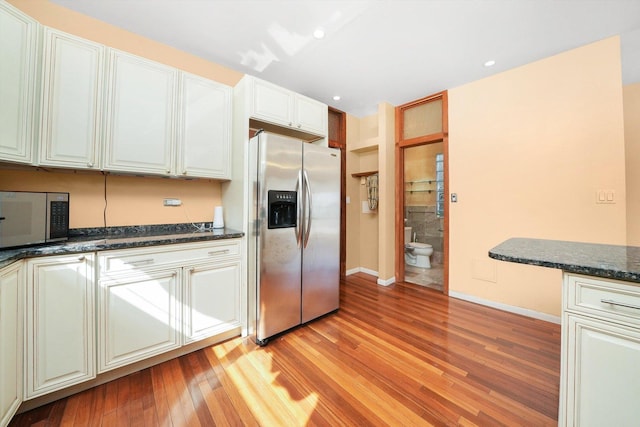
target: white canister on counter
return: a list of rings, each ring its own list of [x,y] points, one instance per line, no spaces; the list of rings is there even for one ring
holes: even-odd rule
[[[215,229],[219,229],[224,228],[223,210],[223,206],[216,206],[214,209],[214,213],[213,228]]]

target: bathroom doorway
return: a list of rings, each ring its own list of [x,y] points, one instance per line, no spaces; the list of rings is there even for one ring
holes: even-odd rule
[[[404,243],[405,281],[425,286],[442,291],[444,282],[444,165],[443,141],[404,148],[404,206],[403,210],[404,232]]]
[[[400,106],[396,108],[396,261],[396,280],[409,282],[448,293],[448,147],[447,95],[446,91]]]

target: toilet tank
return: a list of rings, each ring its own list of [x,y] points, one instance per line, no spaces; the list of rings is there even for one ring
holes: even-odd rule
[[[405,244],[411,242],[411,237],[412,227],[409,227],[405,226],[404,229],[404,242]]]

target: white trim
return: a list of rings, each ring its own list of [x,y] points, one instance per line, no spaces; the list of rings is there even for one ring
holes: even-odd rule
[[[346,271],[346,275],[350,275],[355,274],[361,272],[377,277],[379,276],[377,271],[372,270],[364,267],[357,267],[353,269],[351,269]]]
[[[356,268],[345,271],[347,276],[361,272],[378,278],[377,281],[377,285],[388,286],[396,282],[395,275],[388,279],[384,280],[379,278],[379,272],[363,267],[356,267]]]
[[[455,298],[471,302],[505,311],[541,320],[557,324],[561,324],[561,319],[560,317],[524,308],[509,305],[497,302],[476,297],[476,296],[466,294],[453,291],[449,291],[449,296]]]
[[[347,276],[355,274],[361,271],[359,267],[356,268],[347,270],[346,273]]]
[[[388,286],[394,283],[395,283],[395,276],[392,276],[392,277],[386,280],[385,280],[378,278],[377,280],[377,284],[380,285],[384,286]]]
[[[380,277],[379,276],[378,272],[364,267],[360,267],[360,272],[362,272],[376,277]]]

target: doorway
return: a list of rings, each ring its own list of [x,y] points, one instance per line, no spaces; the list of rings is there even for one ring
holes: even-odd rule
[[[437,290],[448,294],[448,152],[447,91],[396,107],[396,280],[410,282]]]

